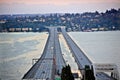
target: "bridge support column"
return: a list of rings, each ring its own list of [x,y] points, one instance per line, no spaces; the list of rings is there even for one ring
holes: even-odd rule
[[[119,80],[119,75],[116,73],[111,73],[111,77],[115,79],[115,80]]]
[[[116,78],[114,79],[119,80],[119,76],[116,72],[115,75],[116,73]]]
[[[117,74],[113,73],[113,78],[116,79],[116,75]]]

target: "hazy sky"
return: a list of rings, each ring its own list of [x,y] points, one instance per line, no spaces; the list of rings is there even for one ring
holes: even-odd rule
[[[113,8],[117,9],[120,8],[120,0],[0,0],[0,14],[26,14],[39,13],[43,14],[44,13],[75,13],[90,12],[96,11],[105,12],[106,9],[110,9]]]

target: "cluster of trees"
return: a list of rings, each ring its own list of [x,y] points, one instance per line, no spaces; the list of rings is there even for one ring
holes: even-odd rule
[[[3,30],[7,29],[8,30],[6,31],[10,31],[8,29],[10,28],[31,28],[33,29],[31,30],[35,32],[37,27],[38,29],[39,27],[39,31],[42,31],[47,30],[44,26],[37,22],[32,22],[34,23],[28,22],[14,22],[10,21],[12,22],[8,22],[1,25]]]
[[[71,69],[69,65],[68,65],[64,67],[63,67],[61,75],[61,80],[74,80],[74,78],[72,74]]]
[[[116,10],[117,9],[113,9],[109,10],[105,10],[107,11],[104,13],[100,13],[96,11],[97,12],[87,12],[80,14],[81,13],[77,13],[71,14],[73,13],[57,14],[45,14],[41,15],[37,14],[31,15],[0,15],[0,30],[3,29],[4,29],[12,27],[27,27],[34,28],[39,27],[39,28],[47,26],[66,26],[67,30],[76,31],[92,30],[90,29],[93,28],[104,28],[106,30],[120,30],[120,9]],[[1,21],[3,21],[6,23],[1,23]]]
[[[74,77],[71,71],[71,69],[69,65],[68,65],[64,67],[63,66],[61,76],[61,80],[74,80]],[[93,67],[91,65],[91,69],[89,65],[85,65],[84,72],[82,80],[95,80],[94,71],[93,72]]]
[[[85,65],[85,75],[83,76],[83,80],[95,80],[93,69],[91,66],[91,69],[89,65]]]

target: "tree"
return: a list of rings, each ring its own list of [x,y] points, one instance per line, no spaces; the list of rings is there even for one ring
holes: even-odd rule
[[[72,74],[71,69],[69,65],[67,65],[67,66],[62,68],[61,79],[62,80],[74,80],[74,78]]]
[[[92,68],[91,70],[89,65],[85,65],[85,80],[95,80],[94,74]]]

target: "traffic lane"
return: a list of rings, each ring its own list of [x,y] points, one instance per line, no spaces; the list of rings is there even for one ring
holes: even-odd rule
[[[106,74],[102,72],[98,72],[100,73],[96,73],[96,76],[98,80],[116,80]]]
[[[92,63],[91,62],[84,54],[79,48],[80,47],[76,47],[78,46],[72,41],[74,40],[70,40],[72,39],[67,35],[68,34],[64,32],[63,35],[65,38],[70,48],[73,53],[73,56],[74,54],[75,58],[78,58],[75,60],[80,60],[76,62],[80,62],[80,63],[82,66],[83,67],[86,65],[91,65]],[[83,63],[84,63],[84,64],[83,65]]]
[[[46,55],[48,55],[48,54],[50,55],[49,52],[52,53],[52,52],[50,48],[51,48],[51,46],[53,46],[53,43],[51,43],[52,39],[54,38],[54,35],[53,35],[53,30],[51,31],[49,36],[43,53],[42,56],[40,58],[37,63],[35,63],[35,65],[32,66],[32,68],[25,74],[25,76],[23,77],[23,79],[34,79],[34,78],[39,78],[39,79],[42,78],[42,76],[38,76],[39,73],[41,73],[40,70],[37,69],[40,69],[41,66],[47,66],[41,63],[43,63],[42,61],[43,61],[43,59],[45,59],[47,57]],[[52,71],[47,72],[47,73],[52,75]],[[49,65],[49,67],[52,67],[53,65]],[[49,58],[51,58],[52,57],[53,58],[53,56],[51,56]],[[49,69],[49,70],[52,70],[52,69]],[[53,64],[53,62],[51,64]],[[37,70],[39,71],[37,72]],[[45,76],[45,75],[42,75]],[[51,76],[50,79],[51,79]],[[49,51],[50,50],[50,51]],[[50,51],[51,51],[51,52]],[[48,70],[47,70],[48,71]]]
[[[55,30],[55,34],[54,32],[55,36],[55,40],[54,38],[55,42],[55,48],[56,62],[56,66],[57,72],[58,70],[61,74],[61,71],[64,65],[65,66],[66,65],[64,59],[62,55],[62,53],[59,41],[58,36],[58,32],[56,28]]]

